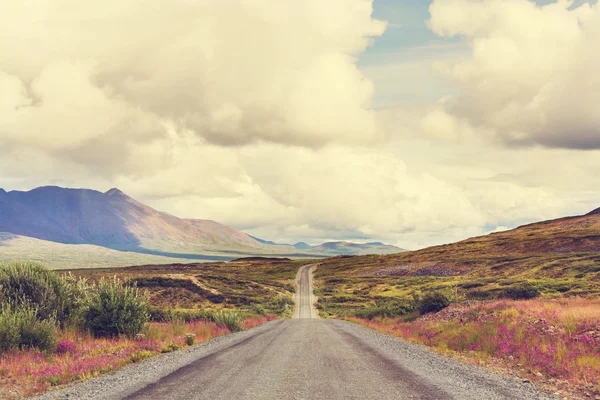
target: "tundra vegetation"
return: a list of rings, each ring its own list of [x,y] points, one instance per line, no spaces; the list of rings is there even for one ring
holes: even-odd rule
[[[79,380],[84,380],[157,355],[207,341],[216,336],[251,328],[272,319],[290,317],[293,306],[293,282],[299,262],[272,260],[208,264],[148,266],[119,269],[52,271],[39,264],[26,262],[0,264],[0,398],[20,398],[42,393],[53,387]]]
[[[568,398],[581,398],[600,396],[600,267],[600,259],[593,253],[569,254],[502,255],[474,255],[455,253],[441,247],[435,250],[388,256],[343,256],[322,260],[315,272],[317,307],[322,318],[342,318],[414,342],[427,345],[441,352],[479,364],[497,367],[505,373],[543,384],[552,392],[559,392]]]

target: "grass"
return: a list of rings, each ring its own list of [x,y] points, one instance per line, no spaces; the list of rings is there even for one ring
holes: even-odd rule
[[[70,270],[73,275],[87,279],[93,282],[103,278],[111,279],[115,276],[122,281],[136,283],[138,287],[147,291],[152,306],[164,309],[171,308],[188,311],[192,313],[196,310],[234,310],[246,315],[256,314],[285,316],[287,310],[286,306],[295,291],[293,284],[299,265],[305,265],[307,261],[273,260],[243,260],[238,262],[216,263],[178,264],[91,270]]]
[[[317,306],[322,317],[345,318],[384,332],[427,345],[444,353],[468,358],[477,363],[501,367],[510,373],[547,384],[571,398],[578,396],[592,397],[600,395],[600,254],[597,250],[600,227],[600,214],[592,217],[578,217],[531,225],[514,230],[470,239],[457,243],[392,255],[342,256],[321,260],[315,274]],[[421,316],[418,300],[434,292],[446,293],[452,303],[446,310]]]
[[[92,270],[72,270],[72,277],[86,279],[90,284],[103,281],[136,283],[141,291],[147,292],[151,322],[144,325],[140,335],[122,335],[114,337],[97,337],[75,325],[62,328],[57,324],[50,327],[56,332],[58,343],[46,352],[33,349],[10,350],[0,355],[0,398],[15,399],[40,394],[51,388],[75,381],[88,379],[159,354],[179,350],[193,343],[202,343],[214,337],[241,330],[252,328],[279,317],[290,317],[290,303],[294,289],[293,282],[299,265],[304,265],[303,261],[251,260],[238,262],[184,265],[180,264]]]
[[[371,320],[352,317],[348,319],[379,331],[432,347],[444,353],[452,353],[465,356],[474,362],[485,365],[500,365],[517,372],[521,376],[533,380],[550,382],[561,389],[582,394],[600,395],[600,300],[572,298],[556,300],[500,300],[484,302],[472,302],[457,304],[438,314],[424,316],[411,322],[400,318]]]
[[[215,322],[201,321],[184,322],[179,321],[167,323],[151,323],[146,326],[142,334],[134,338],[127,337],[107,338],[95,338],[89,334],[72,330],[59,330],[59,343],[54,354],[41,352],[36,350],[13,351],[0,355],[0,398],[7,399],[26,397],[43,393],[52,387],[66,384],[74,381],[85,380],[116,369],[128,364],[135,363],[156,355],[181,349],[188,346],[189,340],[185,338],[194,335],[193,343],[200,343],[231,332],[226,326],[218,326]],[[242,320],[243,329],[254,327],[273,318],[253,316]]]
[[[600,297],[600,273],[594,265],[600,265],[600,255],[579,255],[552,254],[522,257],[506,257],[496,258],[483,254],[478,267],[470,272],[464,271],[457,275],[417,275],[425,272],[420,266],[405,265],[399,258],[410,260],[410,254],[386,256],[336,257],[321,261],[315,275],[315,283],[317,287],[318,307],[322,315],[341,316],[351,316],[365,311],[387,301],[411,299],[413,296],[439,290],[452,291],[462,298],[472,300],[491,300],[507,298],[516,298],[539,297],[549,299],[567,297],[579,297],[596,298]],[[453,272],[456,265],[440,260],[438,264],[445,264],[449,271]],[[412,271],[404,275],[389,275],[405,268]],[[457,256],[452,262],[462,265],[468,261]],[[546,265],[553,264],[552,268],[543,270],[538,264]],[[559,270],[553,269],[556,262],[563,266]],[[506,258],[510,258],[510,266],[506,266]],[[426,273],[440,273],[440,270],[430,271]],[[584,268],[582,259],[587,260]]]

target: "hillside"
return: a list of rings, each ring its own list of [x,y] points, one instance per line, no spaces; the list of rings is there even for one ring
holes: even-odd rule
[[[28,237],[5,233],[0,233],[0,263],[16,260],[27,260],[40,262],[53,269],[107,268],[112,267],[123,267],[133,265],[186,263],[222,259],[218,257],[202,259],[195,259],[173,258],[130,252],[119,251],[93,245],[84,245],[64,244]]]
[[[185,220],[156,210],[136,201],[116,188],[103,193],[86,189],[66,189],[55,187],[42,187],[26,192],[0,192],[0,231],[66,244],[90,244],[120,250],[151,252],[167,254],[200,254],[211,251],[262,252],[269,251],[268,246],[254,240],[245,234],[212,221],[198,220]]]
[[[527,225],[511,230],[468,239],[455,243],[391,255],[347,256],[334,257],[321,261],[316,273],[316,280],[319,287],[319,304],[322,312],[335,314],[359,310],[395,299],[411,298],[414,293],[436,290],[449,290],[469,300],[479,300],[512,297],[541,295],[546,297],[573,296],[600,297],[600,211],[596,210],[586,215],[564,218]]]
[[[314,252],[321,254],[336,255],[354,255],[377,254],[391,254],[404,252],[405,250],[398,247],[377,242],[360,244],[343,241],[337,242],[329,242],[316,246],[309,246],[305,244],[296,244],[295,247],[304,249],[308,248]]]
[[[537,274],[544,276],[559,276],[577,272],[600,271],[600,211],[596,210],[586,215],[563,218],[526,225],[511,230],[468,239],[456,243],[426,248],[421,250],[376,257],[354,257],[343,262],[352,264],[362,274],[378,276],[456,276],[468,274],[485,277],[494,275]]]
[[[207,259],[231,259],[247,255],[270,255],[300,257],[323,257],[341,254],[385,254],[403,250],[393,246],[387,246],[380,243],[358,244],[343,242],[333,242],[314,247],[300,243],[295,246],[275,243],[257,238],[214,221],[201,219],[183,219],[156,210],[133,199],[118,189],[112,189],[104,193],[87,189],[68,189],[48,185],[25,192],[19,191],[6,192],[0,188],[0,232],[62,244],[73,245],[87,244],[117,250],[180,258]],[[13,254],[18,258],[26,258],[29,251],[23,244],[18,253],[13,246]],[[61,249],[66,254],[75,254],[69,250]]]

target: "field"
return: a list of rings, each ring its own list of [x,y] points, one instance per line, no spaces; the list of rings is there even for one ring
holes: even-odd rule
[[[64,244],[23,236],[0,232],[0,263],[16,260],[24,260],[40,262],[53,269],[122,267],[126,266],[156,263],[167,264],[181,262],[197,262],[198,260],[191,259],[171,258],[162,256],[115,250],[99,246],[80,244]]]
[[[506,374],[541,384],[551,393],[560,393],[563,397],[599,398],[600,394],[600,300],[570,298],[557,300],[507,300],[463,303],[455,304],[436,314],[428,314],[413,321],[406,321],[402,318],[380,319],[372,320],[350,317],[350,321],[417,343],[424,344],[446,354],[459,357],[478,364],[493,367]]]
[[[34,348],[10,349],[0,354],[0,398],[13,399],[42,393],[51,388],[75,381],[88,379],[159,354],[174,351],[193,344],[207,341],[214,337],[253,327],[273,319],[290,317],[293,310],[294,280],[299,266],[306,262],[299,261],[268,259],[249,259],[226,263],[203,263],[183,265],[179,264],[92,270],[84,269],[58,272],[58,277],[65,276],[78,281],[82,279],[93,288],[97,282],[118,280],[128,286],[135,285],[147,295],[150,320],[137,335],[115,335],[108,337],[98,337],[77,325],[55,326],[56,340],[48,350],[41,351]]]
[[[438,351],[476,363],[497,368],[506,374],[542,384],[551,392],[561,393],[565,398],[594,398],[600,394],[600,255],[591,252],[577,253],[498,254],[493,252],[470,253],[471,243],[466,246],[448,245],[416,252],[387,256],[338,257],[322,260],[315,274],[317,306],[322,317],[346,319],[386,333],[429,346]],[[438,294],[444,302],[425,301],[431,294]],[[424,306],[431,303],[442,311],[430,312]],[[490,243],[476,243],[476,247],[486,247]]]
[[[269,259],[257,258],[225,263],[207,263],[140,266],[114,269],[76,270],[67,271],[78,277],[85,278],[94,281],[104,278],[116,277],[124,282],[133,283],[147,291],[153,307],[165,310],[171,308],[181,312],[198,310],[215,309],[235,310],[250,314],[283,315],[290,313],[293,305],[294,281],[299,266],[307,262],[282,259]]]
[[[596,298],[600,297],[600,255],[596,253],[560,254],[554,253],[501,256],[483,253],[479,257],[448,253],[437,259],[430,258],[426,261],[416,261],[424,256],[418,252],[387,256],[335,257],[322,261],[315,275],[319,300],[318,305],[322,315],[350,315],[399,300],[413,298],[411,296],[438,290],[451,292],[456,299],[473,300],[492,300],[502,298],[542,297],[547,299],[574,296]]]
[[[7,399],[26,397],[42,393],[53,387],[59,386],[75,381],[85,380],[117,369],[128,364],[136,363],[153,356],[178,350],[187,347],[186,337],[193,338],[193,343],[203,343],[217,336],[232,332],[225,326],[219,326],[213,322],[198,320],[189,322],[178,321],[148,324],[138,338],[121,337],[100,339],[84,333],[73,330],[60,331],[58,344],[55,352],[50,354],[36,350],[12,351],[0,355],[0,398]],[[274,318],[275,317],[247,317],[244,321],[244,330],[256,326]]]

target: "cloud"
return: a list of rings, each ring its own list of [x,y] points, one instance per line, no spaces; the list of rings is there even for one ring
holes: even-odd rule
[[[33,8],[23,1],[9,0],[3,7],[3,23],[0,33],[0,188],[26,189],[49,184],[105,190],[115,186],[155,208],[188,218],[211,218],[268,239],[286,242],[301,240],[313,243],[331,239],[380,240],[411,248],[447,242],[521,223],[595,209],[600,179],[592,172],[600,168],[598,152],[490,145],[489,137],[513,144],[543,143],[548,146],[595,147],[596,127],[592,104],[598,104],[597,55],[586,49],[597,43],[597,6],[566,10],[564,5],[540,8],[524,1],[434,1],[431,26],[440,35],[466,35],[472,47],[465,62],[434,67],[463,94],[432,103],[445,90],[431,80],[431,60],[439,56],[451,61],[464,57],[463,45],[434,45],[401,54],[393,65],[382,65],[379,57],[359,71],[356,58],[385,25],[372,19],[370,0],[287,1],[247,0],[148,0],[110,0],[100,3],[71,0],[37,0]],[[383,92],[388,104],[401,95],[407,104],[375,111],[370,108],[374,87],[368,76],[380,86],[395,79]]]
[[[561,0],[545,6],[538,6],[533,2],[525,0],[504,1],[500,0],[435,0],[430,7],[431,18],[428,25],[437,35],[449,37],[461,36],[467,39],[471,47],[471,55],[463,61],[453,64],[437,64],[438,71],[460,90],[461,94],[452,102],[446,103],[445,112],[453,116],[447,129],[453,131],[458,124],[512,145],[541,144],[545,146],[583,149],[600,148],[600,116],[595,108],[600,102],[600,81],[597,74],[600,69],[600,54],[595,50],[600,42],[600,5],[586,3],[575,7],[572,1]],[[428,119],[439,120],[445,116],[438,111]]]
[[[244,0],[177,0],[171,1],[109,0],[96,4],[74,0],[38,0],[34,6],[18,0],[9,0],[3,7],[3,23],[0,29],[0,142],[30,146],[74,158],[90,157],[90,163],[109,165],[108,161],[116,152],[118,168],[125,165],[133,147],[137,144],[168,137],[166,125],[175,125],[178,131],[189,131],[211,143],[234,146],[260,141],[318,147],[330,142],[367,143],[378,140],[380,136],[373,112],[369,110],[373,86],[356,67],[356,56],[364,50],[373,38],[383,33],[386,24],[371,18],[372,4],[369,0],[292,1]]]

